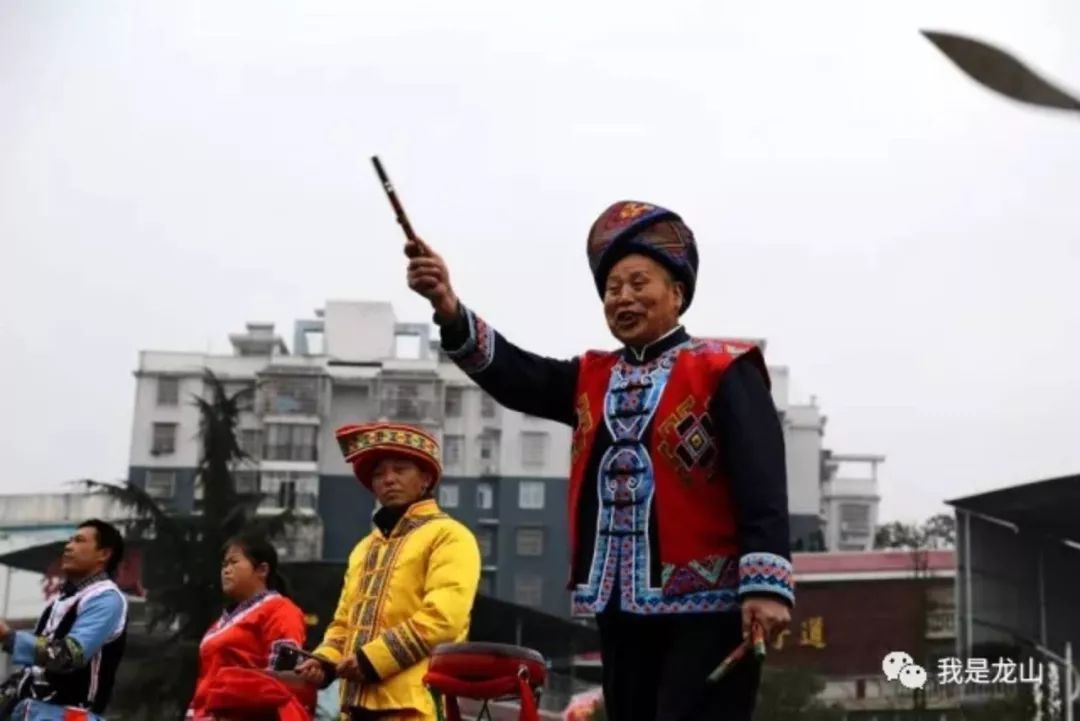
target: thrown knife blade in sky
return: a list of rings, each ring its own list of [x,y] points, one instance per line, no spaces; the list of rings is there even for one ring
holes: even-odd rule
[[[967,75],[983,86],[1017,101],[1039,106],[1076,111],[1080,109],[1080,100],[1046,80],[1009,53],[980,41],[954,34],[923,30],[922,34]]]

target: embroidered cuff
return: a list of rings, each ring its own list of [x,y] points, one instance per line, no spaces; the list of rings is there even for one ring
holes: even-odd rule
[[[491,364],[494,354],[495,341],[493,328],[462,304],[461,308],[467,322],[468,336],[463,345],[456,349],[447,350],[447,356],[466,373],[471,375],[483,371]]]
[[[794,582],[791,562],[780,555],[768,553],[749,553],[742,556],[739,563],[739,596],[758,593],[778,595],[794,606]]]
[[[380,679],[386,679],[416,664],[429,655],[430,651],[424,641],[413,629],[409,623],[406,622],[398,626],[388,629],[375,639],[362,647],[360,650],[370,663]]]

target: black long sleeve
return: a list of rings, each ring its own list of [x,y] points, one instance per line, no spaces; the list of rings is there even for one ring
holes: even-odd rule
[[[509,409],[573,426],[575,422],[574,401],[579,365],[577,360],[559,360],[528,352],[509,342],[473,312],[461,305],[458,316],[452,323],[440,324],[441,346],[454,362],[499,403]]]
[[[735,362],[724,375],[710,405],[710,413],[723,447],[722,460],[731,483],[741,551],[743,558],[765,554],[791,561],[785,447],[782,426],[770,393],[760,369],[746,355]]]

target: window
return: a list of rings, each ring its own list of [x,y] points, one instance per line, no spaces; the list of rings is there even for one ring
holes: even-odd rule
[[[548,434],[543,432],[524,432],[521,434],[522,446],[522,465],[532,467],[543,466],[547,449],[548,439]]]
[[[279,461],[315,461],[317,457],[316,447],[317,433],[317,426],[296,424],[271,424],[266,427],[266,432],[263,456],[264,460]]]
[[[285,509],[297,509],[316,510],[318,503],[318,478],[314,474],[289,471],[269,471],[261,473],[261,492],[265,497],[263,503],[268,506]]]
[[[445,466],[452,467],[460,466],[462,461],[464,445],[464,437],[459,435],[449,435],[444,438],[443,453],[443,462]]]
[[[494,595],[495,589],[495,574],[491,571],[482,571],[478,591],[481,594],[489,596]]]
[[[459,504],[459,485],[443,483],[439,485],[439,505],[444,508],[457,508]]]
[[[459,387],[448,387],[445,389],[444,410],[445,416],[449,418],[456,418],[462,416],[463,395],[463,389]]]
[[[144,489],[147,495],[155,499],[171,499],[175,494],[175,472],[170,470],[148,470],[145,477]]]
[[[176,406],[179,402],[179,391],[180,379],[173,377],[159,377],[157,380],[157,405],[170,406]]]
[[[534,574],[520,573],[515,575],[514,597],[517,604],[536,607],[541,605],[542,601],[542,592],[543,580],[541,576]]]
[[[434,419],[437,406],[437,391],[434,383],[426,381],[385,381],[382,386],[382,396],[380,400],[381,415],[396,421],[414,422]]]
[[[266,413],[278,415],[288,414],[317,415],[319,411],[320,378],[312,376],[270,376],[261,384]]]
[[[480,550],[482,560],[487,561],[494,557],[495,547],[495,530],[489,526],[480,526],[476,532],[476,536]]]
[[[481,416],[484,418],[495,418],[497,406],[494,399],[486,393],[482,393],[481,400]]]
[[[491,510],[494,506],[494,484],[481,482],[477,485],[476,492],[476,507],[481,510]]]
[[[253,460],[257,460],[261,457],[262,434],[261,430],[257,429],[243,429],[240,431],[239,444],[241,451]]]
[[[516,545],[517,555],[529,557],[542,556],[544,543],[544,529],[540,528],[518,528],[516,534]]]
[[[479,452],[481,461],[494,461],[498,460],[498,439],[492,436],[481,436],[479,440]]]
[[[872,536],[870,517],[870,507],[865,504],[844,503],[839,505],[840,525],[840,543],[852,541],[859,542]]]
[[[536,510],[543,509],[545,504],[545,484],[541,481],[521,481],[519,484],[519,508],[524,509]]]
[[[176,448],[176,441],[177,423],[154,423],[152,429],[152,444],[151,451],[152,455],[170,454],[175,452]]]

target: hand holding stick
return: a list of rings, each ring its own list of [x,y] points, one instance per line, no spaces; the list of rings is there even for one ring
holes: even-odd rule
[[[716,683],[729,673],[732,668],[746,656],[749,651],[753,648],[754,655],[759,661],[763,660],[766,654],[764,635],[764,630],[760,624],[755,623],[752,628],[751,637],[744,640],[707,676],[707,682],[711,684]]]

